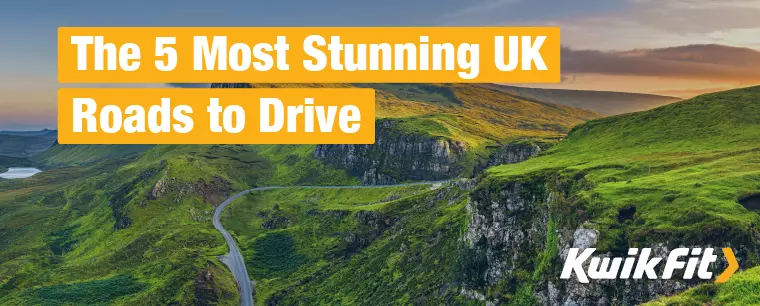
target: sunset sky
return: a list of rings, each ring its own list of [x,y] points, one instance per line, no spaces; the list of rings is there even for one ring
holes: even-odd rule
[[[563,83],[557,84],[524,84],[535,87],[639,92],[688,97],[701,93],[760,84],[760,1],[754,0],[420,0],[353,1],[345,0],[305,1],[160,1],[134,0],[129,2],[29,0],[3,3],[0,13],[0,130],[54,128],[56,121],[56,31],[58,26],[333,26],[540,25],[561,26],[562,32]],[[160,84],[138,86],[166,86]]]

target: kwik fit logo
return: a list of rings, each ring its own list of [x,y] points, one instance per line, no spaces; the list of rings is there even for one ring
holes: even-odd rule
[[[713,278],[713,272],[709,271],[710,265],[716,261],[718,256],[713,254],[713,248],[678,248],[671,251],[668,255],[661,275],[657,275],[658,266],[664,259],[659,257],[652,257],[652,248],[641,248],[640,253],[638,248],[629,248],[628,257],[620,257],[608,258],[592,257],[595,248],[585,248],[579,256],[580,248],[570,248],[560,279],[569,279],[573,272],[581,283],[588,283],[589,279],[641,279],[645,274],[648,279],[670,279],[676,271],[683,270],[683,279],[697,278],[702,279],[709,279]],[[739,267],[731,248],[723,248],[723,253],[728,263],[728,267],[716,278],[716,283],[726,282]],[[582,267],[591,257],[587,271]]]

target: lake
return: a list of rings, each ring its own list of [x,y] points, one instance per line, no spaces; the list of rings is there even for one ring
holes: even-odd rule
[[[8,171],[0,174],[0,178],[9,179],[17,179],[30,177],[42,171],[35,168],[30,168],[10,167]]]

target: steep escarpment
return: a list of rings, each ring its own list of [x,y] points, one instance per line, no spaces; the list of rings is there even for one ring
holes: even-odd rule
[[[486,168],[498,165],[518,163],[528,159],[551,147],[551,143],[530,140],[489,147],[484,150],[470,147],[466,143],[445,137],[438,137],[423,133],[406,132],[395,119],[380,119],[376,125],[376,143],[372,145],[318,145],[314,152],[314,157],[332,166],[347,170],[350,175],[360,178],[364,185],[382,185],[393,184],[405,181],[414,181],[425,180],[429,181],[442,180],[460,177],[475,176]]]
[[[386,185],[411,180],[441,180],[459,176],[465,169],[464,161],[467,157],[468,150],[465,144],[459,141],[415,133],[405,133],[398,130],[396,121],[391,120],[379,120],[376,125],[376,142],[372,145],[318,145],[314,151],[314,156],[328,164],[345,169],[352,175],[360,178],[364,185]]]

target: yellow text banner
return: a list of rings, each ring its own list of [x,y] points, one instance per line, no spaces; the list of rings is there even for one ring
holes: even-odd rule
[[[59,142],[63,144],[372,144],[375,140],[375,95],[373,89],[355,88],[206,89],[156,88],[125,88],[115,89],[93,88],[65,88],[58,91],[58,124]]]
[[[58,82],[99,83],[204,82],[317,83],[369,83],[388,82],[409,83],[438,82],[560,82],[560,29],[556,27],[60,27],[58,31]]]

